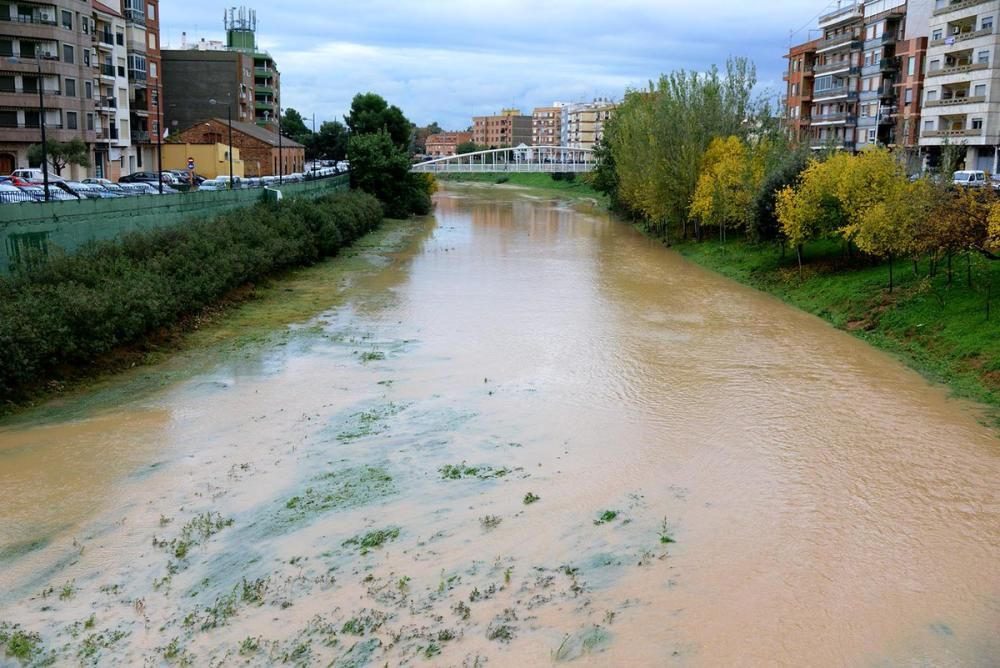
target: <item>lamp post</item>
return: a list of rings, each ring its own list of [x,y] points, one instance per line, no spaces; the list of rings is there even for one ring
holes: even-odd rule
[[[41,45],[36,43],[34,55],[36,62],[38,77],[38,84],[41,142],[41,149],[42,155],[41,159],[43,176],[44,197],[44,201],[50,201],[46,125],[46,112],[44,104],[44,84],[43,75],[41,67]],[[14,64],[19,62],[19,57],[11,57],[7,60]]]
[[[281,120],[281,113],[280,100],[278,106],[278,147],[279,169],[279,185],[283,184],[283,173],[284,169],[282,153],[282,143]]]
[[[229,159],[229,189],[234,189],[233,147],[232,126],[232,110],[231,101],[226,103],[227,109],[228,133],[228,139],[229,145],[228,149]],[[213,105],[220,104],[214,98],[208,101]]]
[[[163,93],[158,81],[154,88],[156,92],[155,107],[156,105],[157,119],[156,123],[157,129],[157,155],[158,171],[159,195],[163,194],[162,146],[163,122],[161,99]]]

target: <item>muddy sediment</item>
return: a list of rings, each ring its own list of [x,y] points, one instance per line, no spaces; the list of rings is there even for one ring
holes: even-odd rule
[[[457,187],[439,194],[435,222],[396,253],[370,249],[368,266],[335,286],[327,306],[238,347],[212,342],[227,353],[182,359],[162,388],[75,409],[41,409],[23,424],[0,428],[0,639],[3,661],[141,665],[553,665],[989,665],[1000,652],[1000,523],[1000,444],[973,411],[892,360],[813,318],[699,269],[602,214],[541,197]]]

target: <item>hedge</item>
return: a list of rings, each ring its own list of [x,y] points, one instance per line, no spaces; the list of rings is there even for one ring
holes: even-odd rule
[[[54,258],[12,277],[0,278],[0,401],[16,400],[63,369],[84,366],[120,346],[136,342],[151,333],[205,307],[240,286],[286,268],[311,264],[347,245],[378,226],[383,218],[379,201],[365,193],[334,193],[317,199],[292,199],[277,203],[263,203],[221,215],[214,219],[131,234],[118,240],[92,243],[73,255]]]

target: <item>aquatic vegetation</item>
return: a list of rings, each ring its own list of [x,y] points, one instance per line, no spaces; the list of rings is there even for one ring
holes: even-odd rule
[[[501,517],[494,515],[487,515],[480,518],[479,521],[482,528],[487,531],[494,529],[500,525],[502,521]]]
[[[482,480],[505,477],[511,472],[508,468],[495,468],[489,465],[471,466],[463,462],[458,465],[445,465],[439,468],[439,472],[444,480],[457,480],[465,478],[475,478]]]
[[[96,666],[99,661],[99,656],[102,649],[109,649],[119,641],[129,635],[125,631],[119,630],[112,631],[103,631],[99,633],[92,634],[85,638],[78,652],[78,657],[83,661],[92,660]]]
[[[368,410],[355,413],[351,415],[347,425],[336,436],[337,440],[343,443],[348,443],[364,438],[378,435],[387,432],[390,427],[385,421],[399,414],[407,408],[406,404],[391,402],[385,406],[372,408]]]
[[[261,639],[260,637],[247,637],[240,643],[239,652],[240,656],[248,656],[259,652]]]
[[[67,581],[62,587],[59,594],[59,600],[67,600],[71,599],[75,595],[76,591],[75,581]]]
[[[154,537],[153,542],[156,547],[169,547],[175,558],[182,561],[186,558],[191,548],[201,544],[224,529],[233,525],[235,520],[228,518],[224,518],[218,513],[207,512],[194,516],[182,529],[179,536],[168,543],[164,541],[159,541]]]
[[[314,516],[331,510],[359,506],[390,495],[396,491],[392,476],[381,466],[370,465],[361,467],[350,468],[323,474],[312,479],[310,486],[298,494],[288,499],[276,513],[276,519],[280,525],[285,525],[305,520]]]
[[[515,610],[507,608],[502,614],[495,617],[487,628],[486,636],[488,640],[504,642],[509,642],[514,639],[516,632],[516,628],[512,623],[518,620]]]
[[[578,659],[584,655],[599,650],[609,644],[612,636],[610,632],[600,626],[592,626],[573,634],[567,634],[558,648],[552,652],[552,659],[556,662],[566,662]]]
[[[659,532],[659,539],[661,544],[667,544],[674,543],[675,541],[671,534],[667,518],[664,518]]]
[[[541,497],[536,495],[533,492],[529,492],[524,496],[523,501],[524,505],[529,505],[536,502],[540,500]]]
[[[371,610],[365,609],[360,611],[357,615],[346,621],[341,628],[342,633],[358,636],[368,635],[377,631],[388,621],[389,617],[387,614],[378,610]]]
[[[598,519],[594,520],[594,525],[601,525],[607,523],[613,522],[618,516],[618,512],[614,510],[605,510],[599,515]]]
[[[374,350],[362,352],[360,356],[361,363],[367,363],[373,361],[381,361],[386,359],[386,355],[384,352],[372,349]]]
[[[366,554],[371,550],[380,548],[387,542],[395,540],[400,534],[400,529],[396,527],[376,530],[367,533],[362,536],[355,536],[341,544],[345,547],[351,546],[357,547],[362,555]]]
[[[26,631],[17,624],[11,625],[4,623],[0,623],[0,647],[3,647],[7,655],[23,662],[30,662],[40,650],[42,643],[42,638],[38,633]]]

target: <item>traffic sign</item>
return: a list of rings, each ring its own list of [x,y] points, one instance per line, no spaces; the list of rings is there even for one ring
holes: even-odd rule
[[[189,157],[187,163],[187,169],[190,170],[194,170],[195,168],[195,162],[193,157]]]

